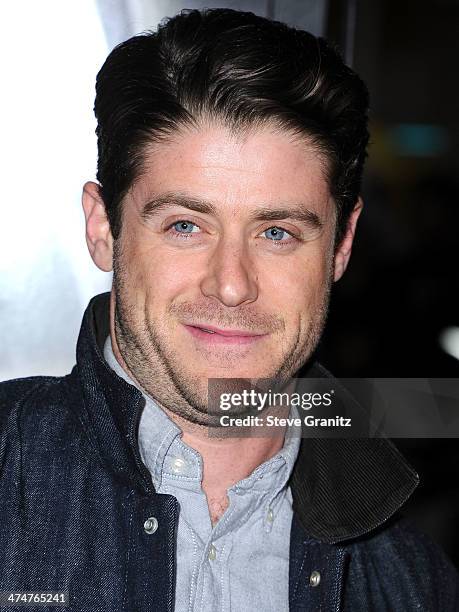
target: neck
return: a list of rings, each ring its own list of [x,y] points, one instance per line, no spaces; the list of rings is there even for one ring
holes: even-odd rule
[[[241,480],[247,477],[260,465],[275,455],[283,446],[285,433],[285,429],[276,432],[277,436],[237,438],[233,437],[209,437],[207,426],[201,426],[188,423],[182,418],[174,414],[166,408],[162,408],[168,415],[182,430],[182,438],[185,443],[200,453],[203,461],[203,472],[202,489],[206,496],[212,523],[215,524],[228,506],[229,502],[227,492],[229,488]]]

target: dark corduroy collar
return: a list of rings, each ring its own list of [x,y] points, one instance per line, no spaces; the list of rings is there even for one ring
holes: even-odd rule
[[[367,439],[303,439],[290,482],[293,499],[293,507],[306,534],[322,542],[331,543],[343,542],[365,534],[380,526],[402,506],[417,486],[419,478],[390,441],[382,437]],[[116,375],[103,359],[103,346],[109,331],[109,292],[93,297],[85,312],[77,345],[77,367],[72,375],[78,375],[83,395],[87,421],[102,458],[118,477],[138,486],[148,493],[154,492],[150,474],[141,460],[137,440],[137,429],[144,402],[142,393]],[[306,376],[319,378],[327,377],[339,384],[319,363],[313,363],[306,371]]]

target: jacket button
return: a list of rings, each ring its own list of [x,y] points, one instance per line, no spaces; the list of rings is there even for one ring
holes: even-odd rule
[[[319,585],[321,578],[320,572],[316,570],[314,570],[311,574],[310,576],[309,583],[311,587],[315,587]]]
[[[150,517],[144,521],[144,529],[147,534],[151,534],[155,533],[158,528],[158,522],[156,518],[154,517]]]

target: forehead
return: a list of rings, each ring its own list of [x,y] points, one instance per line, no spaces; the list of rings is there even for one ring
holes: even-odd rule
[[[147,199],[162,192],[178,191],[206,199],[221,205],[245,209],[251,205],[268,204],[272,202],[305,202],[311,207],[323,210],[328,204],[330,196],[326,174],[326,159],[306,137],[267,127],[254,129],[237,135],[221,124],[204,127],[189,129],[174,133],[169,140],[154,144],[147,148],[142,172],[132,190],[136,202],[140,205]]]

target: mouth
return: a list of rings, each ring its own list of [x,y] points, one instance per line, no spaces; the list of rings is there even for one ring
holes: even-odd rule
[[[259,334],[244,330],[224,329],[220,329],[213,326],[207,325],[200,326],[196,325],[184,325],[188,332],[195,338],[205,343],[212,345],[218,344],[235,345],[243,345],[252,344],[267,336],[267,334]]]

